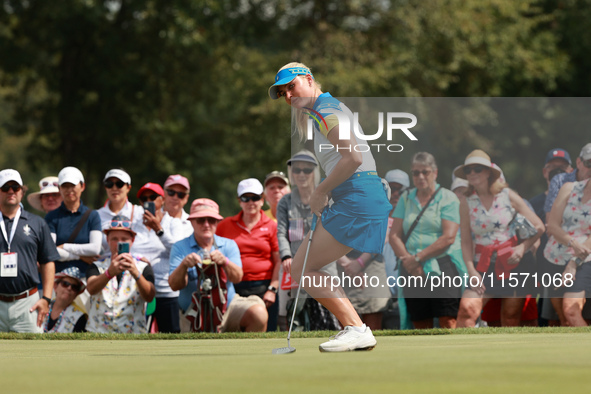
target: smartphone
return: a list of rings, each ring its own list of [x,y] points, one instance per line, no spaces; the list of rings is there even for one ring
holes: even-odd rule
[[[152,201],[146,201],[143,205],[144,209],[149,212],[153,215],[155,216],[155,203]]]
[[[118,254],[127,253],[129,253],[130,249],[130,244],[127,242],[119,242],[118,245]]]

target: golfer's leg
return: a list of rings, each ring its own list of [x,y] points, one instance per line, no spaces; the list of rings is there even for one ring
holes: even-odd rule
[[[363,323],[340,285],[334,278],[319,270],[326,265],[336,260],[353,249],[338,242],[332,235],[325,230],[319,220],[311,243],[303,279],[302,287],[309,294],[334,314],[343,326],[351,325],[360,327]],[[292,262],[292,276],[298,284],[302,279],[301,275],[308,242],[308,235],[298,250]]]

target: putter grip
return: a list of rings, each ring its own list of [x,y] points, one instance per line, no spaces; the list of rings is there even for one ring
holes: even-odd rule
[[[317,219],[317,217],[314,213],[313,215],[311,227],[311,231],[314,231],[316,227]]]

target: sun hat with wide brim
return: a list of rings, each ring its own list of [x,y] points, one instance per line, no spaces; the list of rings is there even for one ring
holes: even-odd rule
[[[39,192],[32,193],[27,196],[27,200],[30,205],[35,209],[41,212],[44,211],[41,204],[41,196],[44,194],[48,194],[59,193],[58,182],[60,178],[53,176],[49,176],[41,179],[39,183],[40,188]]]
[[[457,177],[462,179],[466,179],[466,176],[463,171],[464,167],[472,165],[481,165],[486,167],[490,169],[494,181],[500,177],[500,171],[492,166],[492,163],[489,155],[485,152],[479,149],[476,149],[469,154],[466,158],[464,164],[456,168],[453,174]]]

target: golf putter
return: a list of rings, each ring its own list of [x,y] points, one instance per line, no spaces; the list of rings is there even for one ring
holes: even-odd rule
[[[292,315],[289,329],[287,339],[287,347],[276,348],[272,350],[272,354],[286,354],[295,352],[297,350],[295,348],[290,346],[290,338],[291,334],[296,311],[297,309],[297,303],[298,301],[306,265],[314,231],[316,226],[317,221],[317,217],[314,213],[312,220],[311,228],[305,256],[302,269],[302,277],[299,284],[294,303],[294,307]]]

